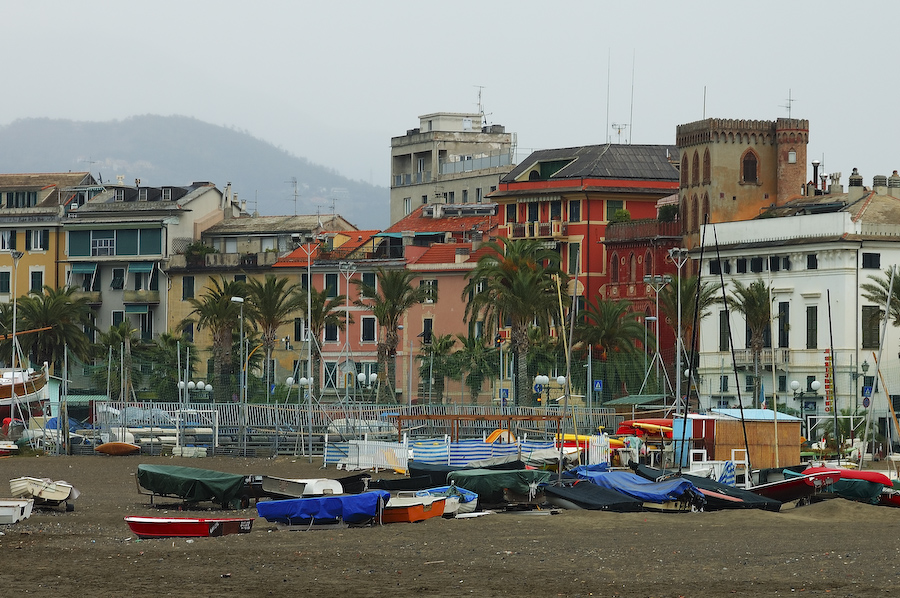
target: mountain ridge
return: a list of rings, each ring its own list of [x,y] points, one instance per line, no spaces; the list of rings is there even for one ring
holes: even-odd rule
[[[128,184],[139,178],[142,185],[186,185],[196,181],[211,181],[221,189],[230,181],[240,200],[247,200],[248,209],[264,215],[295,214],[294,178],[297,182],[296,214],[307,214],[336,212],[355,224],[371,229],[387,227],[389,218],[389,190],[343,176],[333,169],[295,155],[247,132],[185,116],[137,115],[125,119],[99,122],[44,118],[21,118],[0,127],[0,162],[5,173],[87,171],[108,182],[121,175]]]

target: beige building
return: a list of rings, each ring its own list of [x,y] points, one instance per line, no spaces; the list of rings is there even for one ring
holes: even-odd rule
[[[391,139],[391,172],[390,223],[394,224],[423,204],[439,203],[454,204],[474,204],[486,202],[486,196],[497,188],[500,179],[513,168],[516,141],[515,134],[507,133],[502,125],[483,125],[483,115],[476,113],[434,113],[420,116],[420,125],[403,135]]]

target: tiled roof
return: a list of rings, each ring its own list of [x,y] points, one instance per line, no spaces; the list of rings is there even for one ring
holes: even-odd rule
[[[229,219],[217,224],[204,232],[204,236],[219,235],[244,235],[254,233],[285,233],[316,230],[320,228],[335,231],[356,231],[355,227],[338,214],[322,214],[318,215],[268,216],[246,217]]]
[[[412,231],[418,233],[438,233],[455,232],[462,233],[477,230],[487,235],[495,229],[500,222],[495,208],[493,216],[482,214],[469,216],[443,215],[437,218],[422,214],[428,208],[433,209],[434,205],[418,207],[405,217],[384,231],[397,233],[405,231]]]
[[[272,267],[307,267],[309,260],[306,252],[310,252],[313,263],[320,252],[320,245],[303,244],[287,255],[279,258]]]
[[[39,190],[49,186],[67,187],[94,184],[95,182],[89,172],[69,172],[65,173],[30,173],[0,174],[0,190]]]
[[[677,162],[678,151],[675,145],[632,145],[604,144],[568,148],[540,150],[533,153],[503,178],[501,182],[513,182],[521,175],[539,162],[569,162],[550,176],[548,180],[572,178],[600,178],[622,180],[679,181],[679,174],[672,162]]]

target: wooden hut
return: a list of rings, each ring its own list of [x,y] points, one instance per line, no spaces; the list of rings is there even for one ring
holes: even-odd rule
[[[800,463],[801,434],[801,419],[779,412],[776,426],[773,411],[766,409],[743,409],[743,421],[740,409],[713,409],[709,415],[691,415],[692,443],[694,449],[705,449],[709,460],[732,460],[732,450],[748,448],[751,468],[758,469],[794,465]],[[744,437],[746,429],[746,446]]]

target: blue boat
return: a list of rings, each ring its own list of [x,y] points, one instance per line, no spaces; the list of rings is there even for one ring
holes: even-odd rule
[[[384,506],[390,498],[390,493],[381,489],[359,494],[345,495],[328,495],[317,497],[266,501],[260,502],[256,505],[259,515],[270,522],[291,526],[338,525],[362,525],[379,521]]]

